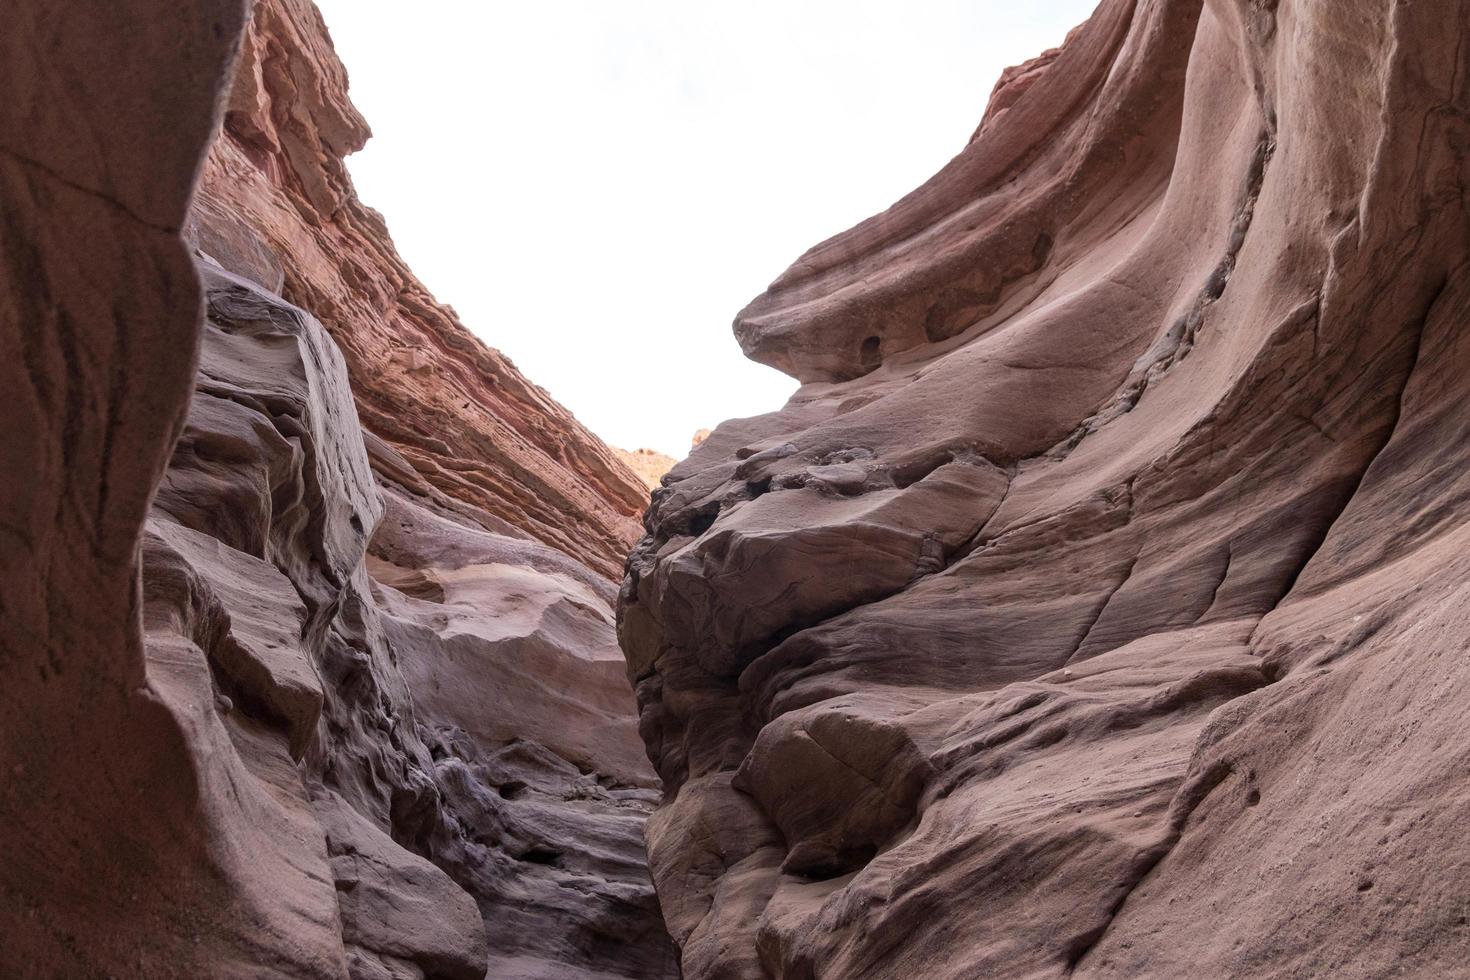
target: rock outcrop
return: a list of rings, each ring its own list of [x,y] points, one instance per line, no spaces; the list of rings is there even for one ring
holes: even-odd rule
[[[673,458],[651,449],[642,448],[630,451],[614,449],[618,456],[647,486],[651,490],[658,488],[661,484],[662,477],[672,469],[676,462]]]
[[[222,135],[209,154],[191,219],[190,236],[202,251],[316,315],[342,349],[364,429],[396,450],[409,469],[400,475],[416,490],[505,533],[533,536],[607,576],[615,576],[638,533],[636,516],[647,504],[647,488],[606,446],[496,351],[482,344],[459,323],[452,309],[437,303],[397,255],[381,217],[358,200],[342,160],[368,140],[369,128],[347,97],[347,74],[333,51],[320,15],[311,0],[258,0],[228,98]]]
[[[665,801],[649,826],[650,862],[686,977],[1351,977],[1456,975],[1470,956],[1465,698],[1466,440],[1470,105],[1470,7],[1459,0],[1106,0],[1061,48],[1005,75],[972,142],[930,181],[882,214],[810,250],[737,318],[744,351],[805,383],[780,412],[722,424],[657,490],[620,596],[620,635]]]
[[[241,3],[20,4],[0,42],[0,68],[15,98],[0,116],[4,363],[16,403],[5,420],[4,577],[0,908],[6,976],[429,978],[662,977],[678,971],[647,872],[642,833],[659,788],[639,739],[612,616],[613,582],[645,491],[610,450],[433,302],[398,259],[379,220],[357,201],[340,159],[367,137],[317,13],[305,0],[261,0],[249,25]]]
[[[390,447],[364,443],[342,355],[314,316],[208,262],[201,266],[208,302],[197,390],[145,531],[143,557],[145,649],[150,670],[175,681],[181,699],[199,707],[202,768],[220,787],[251,800],[251,833],[230,827],[228,844],[248,847],[280,936],[291,936],[304,915],[314,934],[289,941],[312,954],[281,969],[287,975],[364,977],[486,977],[551,975],[658,976],[672,968],[643,854],[642,829],[658,790],[632,725],[632,701],[614,638],[611,583],[572,558],[538,543],[477,528],[385,476],[409,467]]]

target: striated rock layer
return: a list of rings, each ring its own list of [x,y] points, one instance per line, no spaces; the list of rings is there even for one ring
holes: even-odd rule
[[[1451,976],[1470,958],[1466,722],[1467,438],[1469,276],[1470,8],[1461,0],[1106,0],[1061,48],[1004,75],[973,141],[934,178],[884,213],[812,249],[739,316],[734,329],[746,353],[805,382],[780,412],[722,424],[657,490],[620,596],[620,636],[665,798],[648,831],[653,873],[686,977],[1156,977]]]
[[[305,733],[302,783],[327,842],[350,976],[440,975],[445,954],[459,956],[466,974],[509,978],[666,976],[676,970],[646,867],[642,833],[659,785],[635,735],[633,702],[614,635],[610,573],[621,562],[647,489],[613,452],[433,300],[397,257],[380,218],[358,202],[341,159],[368,138],[319,15],[307,0],[263,0],[256,5],[227,101],[224,125],[208,156],[186,233],[205,262],[225,266],[239,278],[210,290],[213,312],[240,319],[239,306],[265,309],[270,320],[306,324],[314,346],[341,352],[334,384],[351,404],[325,426],[326,460],[355,459],[352,478],[330,481],[301,508],[308,524],[346,499],[365,499],[357,551],[299,624],[305,656],[322,673],[322,723]],[[269,513],[280,503],[255,508],[210,498],[217,483],[180,494],[193,511]],[[269,359],[259,349],[239,356],[237,374]],[[479,911],[478,921],[444,919],[447,905]],[[206,419],[198,424],[207,446],[222,427]],[[238,549],[242,545],[206,526],[204,531]]]
[[[637,534],[636,516],[647,503],[647,486],[612,451],[498,353],[471,336],[448,307],[438,304],[397,255],[381,217],[358,200],[342,160],[371,136],[367,125],[348,98],[346,73],[333,50],[320,14],[310,0],[258,0],[226,104],[223,132],[208,156],[191,218],[190,238],[206,253],[316,315],[342,349],[362,423],[371,436],[390,445],[408,466],[400,476],[416,490],[502,533],[534,537],[609,577],[615,575]]]
[[[613,635],[611,582],[550,547],[478,529],[382,476],[408,467],[390,448],[364,444],[341,354],[315,317],[208,262],[201,267],[208,303],[196,392],[142,539],[145,657],[150,673],[169,680],[196,712],[192,743],[212,791],[248,801],[247,821],[217,829],[222,845],[248,853],[271,929],[254,961],[292,976],[467,977],[502,976],[658,976],[672,969],[644,859],[641,833],[658,788],[632,726],[632,703]]]
[[[315,8],[296,0],[262,0],[248,26],[241,3],[128,3],[19,4],[0,42],[0,69],[14,97],[0,115],[0,335],[13,406],[0,427],[5,479],[0,611],[0,932],[5,976],[421,979],[670,977],[678,971],[648,875],[642,836],[659,787],[634,728],[634,703],[614,636],[612,579],[643,491],[611,451],[432,302],[396,257],[379,220],[355,200],[340,158],[366,138]]]
[[[641,448],[630,451],[618,449],[614,450],[622,461],[647,485],[650,490],[658,488],[661,484],[662,477],[672,469],[676,461],[670,457],[651,449]]]

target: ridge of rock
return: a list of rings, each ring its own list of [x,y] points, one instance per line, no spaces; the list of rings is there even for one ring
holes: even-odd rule
[[[607,576],[615,576],[638,533],[636,517],[647,502],[647,487],[612,451],[503,356],[470,333],[450,308],[437,302],[397,255],[382,217],[359,201],[342,160],[365,144],[370,130],[347,96],[347,74],[332,48],[321,14],[310,0],[257,0],[226,106],[223,131],[206,160],[191,220],[190,237],[204,253],[318,316],[343,351],[362,423],[370,434],[396,450],[416,488],[494,530],[525,535],[565,552]]]

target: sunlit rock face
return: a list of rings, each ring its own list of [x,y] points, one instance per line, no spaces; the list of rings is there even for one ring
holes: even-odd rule
[[[614,453],[499,353],[471,336],[450,308],[437,302],[397,255],[381,216],[358,200],[342,160],[365,144],[371,132],[348,97],[346,72],[333,50],[320,14],[310,0],[258,0],[225,107],[223,132],[208,156],[188,229],[191,241],[219,262],[280,293],[318,318],[341,347],[364,429],[397,451],[417,492],[503,531],[540,540],[606,576],[616,576],[638,532],[636,516],[647,504],[648,488]],[[491,334],[517,325],[484,324]]]
[[[674,459],[657,451],[645,448],[630,451],[614,449],[618,456],[651,490],[660,486],[662,478],[676,464]]]
[[[812,249],[739,315],[734,329],[746,353],[805,382],[780,412],[722,424],[657,490],[621,590],[619,631],[664,800],[648,831],[652,870],[686,977],[1450,976],[1470,957],[1466,723],[1467,429],[1470,92],[1470,6],[1457,0],[1107,0],[1059,49],[1004,75],[973,141],[935,177],[884,213]]]
[[[0,943],[6,976],[412,979],[672,977],[678,972],[646,866],[643,829],[660,789],[636,731],[634,701],[614,635],[614,581],[646,491],[610,450],[433,302],[398,260],[381,222],[357,201],[340,159],[367,138],[318,15],[305,1],[238,3],[127,3],[18,4],[0,38],[0,73],[13,97],[0,112],[0,336],[12,405],[0,424],[5,461],[0,581]]]

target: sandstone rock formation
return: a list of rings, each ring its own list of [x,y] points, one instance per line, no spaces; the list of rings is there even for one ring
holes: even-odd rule
[[[676,460],[657,451],[645,448],[630,451],[614,449],[618,456],[645,484],[651,490],[660,486],[662,477],[676,464]]]
[[[215,120],[216,79],[227,69],[244,13],[237,0],[208,0],[183,7],[163,0],[79,0],[75,3],[11,5],[0,38],[0,75],[7,93],[0,116],[0,367],[9,403],[0,420],[1,473],[0,658],[6,680],[0,698],[0,828],[0,924],[7,969],[19,975],[89,976],[160,973],[166,967],[201,976],[208,961],[229,976],[258,928],[251,920],[260,889],[238,875],[236,858],[198,827],[242,822],[242,803],[205,798],[187,740],[193,714],[146,672],[138,615],[137,549],[140,529],[192,391],[201,291],[179,235],[195,174]],[[185,924],[200,942],[164,950],[155,939]]]
[[[407,461],[414,488],[505,532],[535,537],[610,577],[619,573],[628,547],[638,536],[636,516],[647,504],[647,487],[606,446],[496,351],[477,341],[416,279],[395,252],[381,217],[357,199],[342,159],[365,144],[370,130],[348,98],[346,73],[333,51],[319,12],[309,0],[258,0],[228,98],[223,133],[208,156],[189,230],[199,249],[315,314],[343,350],[363,426]]]
[[[477,528],[391,480],[409,466],[382,442],[370,453],[359,427],[342,356],[315,318],[244,279],[208,264],[201,268],[209,301],[197,391],[143,537],[144,628],[149,665],[165,676],[187,675],[189,695],[202,709],[210,776],[252,796],[255,837],[233,827],[231,844],[249,840],[260,880],[277,897],[260,900],[288,937],[303,914],[294,896],[312,894],[307,917],[314,926],[310,964],[292,963],[286,975],[341,976],[341,956],[350,977],[447,976],[495,976],[655,976],[668,971],[667,947],[643,858],[642,828],[658,787],[632,728],[632,702],[614,640],[611,582],[550,547]]]
[[[0,931],[6,976],[438,978],[661,977],[677,971],[645,864],[642,829],[659,787],[640,745],[612,619],[613,581],[645,491],[610,450],[431,301],[398,260],[379,221],[357,201],[340,160],[366,137],[315,9],[300,0],[261,0],[248,30],[240,3],[20,4],[0,44],[12,101],[0,117],[0,312],[13,408],[3,424],[6,470],[0,773]],[[227,127],[203,160],[228,95]],[[228,71],[243,32],[245,49],[231,87]]]
[[[1466,438],[1470,232],[1470,6],[1460,0],[1106,0],[1061,48],[1005,75],[972,142],[935,177],[884,213],[812,249],[739,316],[734,329],[747,354],[805,383],[780,412],[721,425],[657,490],[620,596],[620,635],[665,801],[649,826],[650,862],[686,977],[1440,977],[1460,974],[1470,957],[1466,723]]]
[[[180,3],[71,1],[14,4],[0,40],[0,364],[12,402],[0,425],[0,775],[0,972],[21,977],[561,978],[577,977],[1171,977],[1458,976],[1470,958],[1464,609],[1470,226],[1470,0],[1108,0],[1062,47],[1005,74],[972,141],[946,169],[886,213],[809,251],[736,321],[744,350],[804,382],[781,411],[720,426],[662,481],[625,572],[614,648],[613,584],[646,490],[619,458],[427,295],[353,191],[341,160],[367,138],[318,15],[305,0]]]

